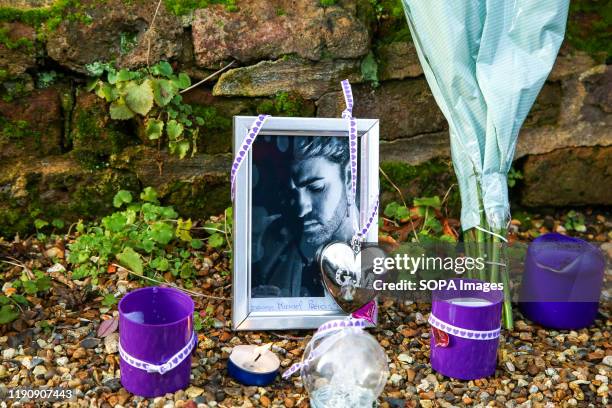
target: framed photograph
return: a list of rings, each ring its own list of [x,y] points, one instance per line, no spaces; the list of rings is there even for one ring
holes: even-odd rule
[[[379,184],[378,167],[379,122],[373,119],[357,119],[358,141],[358,180],[356,205],[349,206],[347,200],[350,189],[349,144],[346,119],[270,117],[266,122],[237,173],[234,204],[233,241],[233,330],[271,330],[315,328],[329,320],[347,316],[324,288],[319,267],[316,262],[316,251],[332,241],[350,242],[355,216],[363,226],[369,214],[360,214],[359,208],[372,208],[378,197]],[[244,139],[255,117],[234,117],[234,155]],[[366,237],[366,242],[377,242],[377,222],[373,223]]]

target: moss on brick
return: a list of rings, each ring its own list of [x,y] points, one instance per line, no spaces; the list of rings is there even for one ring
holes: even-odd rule
[[[459,191],[456,185],[457,181],[450,159],[433,159],[422,164],[414,166],[400,162],[383,162],[380,167],[393,183],[400,189],[405,200],[410,204],[414,198],[419,197],[438,196],[442,198],[450,189],[450,191],[447,201],[448,208],[458,212],[460,208],[460,200]],[[397,191],[393,185],[389,182],[385,176],[381,173],[380,177],[381,191],[383,194],[383,205],[390,201],[400,201]]]
[[[570,10],[567,27],[566,36],[567,41],[576,48],[584,51],[588,53],[600,62],[604,62],[612,57],[612,2],[608,1],[594,0],[572,0],[570,4]]]

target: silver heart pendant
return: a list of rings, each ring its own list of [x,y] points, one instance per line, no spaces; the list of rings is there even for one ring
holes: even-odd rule
[[[317,261],[320,267],[324,285],[339,306],[347,313],[352,313],[365,305],[375,298],[377,293],[372,286],[375,279],[384,279],[383,275],[374,275],[373,270],[373,258],[378,257],[386,257],[385,252],[376,245],[364,244],[357,254],[346,242],[333,242],[320,248],[317,254]]]

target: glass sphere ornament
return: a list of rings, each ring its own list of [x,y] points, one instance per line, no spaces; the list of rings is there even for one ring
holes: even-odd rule
[[[363,330],[366,322],[363,320],[353,319],[329,322],[319,328],[305,349],[300,371],[303,383],[309,394],[312,408],[358,408],[371,407],[381,393],[385,385],[389,374],[387,357],[375,337]]]

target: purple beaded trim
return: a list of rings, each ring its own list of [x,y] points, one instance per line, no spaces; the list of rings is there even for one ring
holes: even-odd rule
[[[428,320],[431,325],[436,328],[443,331],[448,334],[462,338],[476,340],[489,340],[498,338],[500,335],[501,327],[493,330],[487,331],[482,331],[470,330],[454,326],[444,322],[436,317],[431,313]]]
[[[348,80],[344,80],[341,82],[346,108],[342,113],[342,117],[348,120],[349,126],[349,146],[351,169],[351,193],[348,199],[349,205],[353,205],[355,203],[357,183],[357,141],[358,137],[356,125],[356,121],[352,114],[354,99],[351,86]],[[354,226],[356,232],[355,235],[356,240],[360,241],[363,240],[370,228],[378,212],[379,201],[378,197],[370,213],[370,216],[365,226],[358,231],[359,227],[358,224]]]
[[[149,373],[156,373],[163,374],[172,370],[182,363],[191,353],[197,343],[197,335],[192,331],[192,335],[186,346],[174,355],[168,359],[165,363],[157,365],[137,359],[126,352],[123,348],[120,342],[118,347],[120,356],[123,361],[131,366],[148,372]]]
[[[231,170],[231,198],[234,202],[235,194],[235,183],[238,170],[243,161],[246,157],[248,152],[264,124],[269,117],[269,115],[259,115],[251,126],[247,135],[240,147],[234,159]]]
[[[312,341],[323,333],[330,331],[338,331],[349,328],[357,328],[362,329],[366,327],[367,321],[363,319],[356,319],[351,317],[345,320],[332,320],[320,326],[311,340]],[[319,354],[315,348],[310,354],[308,359],[299,363],[294,364],[281,375],[285,380],[307,365],[318,357],[320,353]]]

